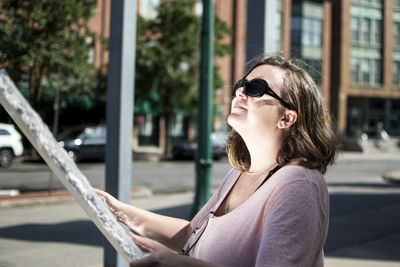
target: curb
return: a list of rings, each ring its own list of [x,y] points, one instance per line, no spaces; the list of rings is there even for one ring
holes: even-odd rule
[[[61,191],[51,191],[53,192],[44,191],[32,192],[15,195],[0,196],[0,208],[29,206],[36,205],[51,204],[69,201],[73,200],[72,196],[66,189]],[[131,196],[135,198],[144,198],[152,196],[153,192],[149,188],[137,186],[134,186],[131,192]]]

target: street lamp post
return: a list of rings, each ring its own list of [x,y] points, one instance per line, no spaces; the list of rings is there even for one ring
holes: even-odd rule
[[[195,200],[193,208],[193,215],[206,203],[210,195],[210,179],[212,166],[211,147],[211,142],[210,138],[212,122],[213,94],[213,63],[214,53],[213,49],[214,43],[214,8],[212,0],[203,0],[203,9],[201,33],[201,45],[200,80],[200,95],[197,132],[198,130],[198,148],[196,162],[196,185]]]

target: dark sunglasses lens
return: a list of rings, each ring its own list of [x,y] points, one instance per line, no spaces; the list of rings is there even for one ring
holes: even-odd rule
[[[265,81],[257,79],[255,80],[253,80],[246,84],[245,89],[245,93],[250,96],[255,97],[261,97],[265,92],[266,85]]]

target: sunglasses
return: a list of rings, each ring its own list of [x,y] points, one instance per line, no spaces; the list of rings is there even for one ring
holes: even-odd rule
[[[235,96],[237,90],[241,87],[243,87],[243,93],[248,96],[255,97],[260,97],[266,94],[278,100],[285,107],[289,109],[292,109],[292,105],[291,105],[286,101],[284,100],[273,91],[265,80],[257,78],[249,81],[246,79],[242,79],[237,82],[233,88],[232,95],[233,96]]]
[[[194,229],[192,233],[187,242],[179,254],[188,256],[190,251],[192,250],[197,243],[204,232],[206,228],[211,217],[215,213],[211,210],[200,222]]]

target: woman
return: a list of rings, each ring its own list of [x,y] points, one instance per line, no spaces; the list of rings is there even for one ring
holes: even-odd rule
[[[231,112],[228,118],[229,125],[234,129],[228,141],[228,158],[234,168],[230,170],[219,187],[208,202],[191,222],[155,214],[124,204],[102,191],[97,191],[105,199],[119,220],[125,223],[140,234],[132,237],[138,245],[153,252],[149,256],[132,263],[131,266],[310,266],[323,266],[323,248],[327,235],[329,216],[329,199],[326,185],[323,176],[328,165],[333,163],[336,154],[334,136],[332,132],[329,113],[317,87],[311,77],[297,63],[279,56],[267,57],[263,56],[255,59],[248,73],[234,86]]]

